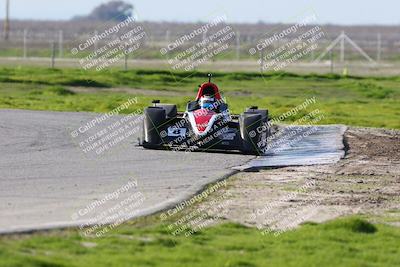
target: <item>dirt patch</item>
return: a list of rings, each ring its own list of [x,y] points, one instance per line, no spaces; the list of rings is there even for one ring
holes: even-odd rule
[[[348,150],[345,158],[336,164],[312,166],[291,167],[263,170],[253,173],[240,173],[232,177],[229,181],[229,187],[217,193],[222,195],[228,192],[232,199],[224,218],[233,221],[265,229],[284,230],[293,228],[306,221],[321,222],[344,215],[361,214],[373,220],[400,226],[400,131],[366,128],[349,128],[345,134],[345,144]],[[209,214],[213,217],[218,214]],[[208,205],[207,201],[202,205]]]

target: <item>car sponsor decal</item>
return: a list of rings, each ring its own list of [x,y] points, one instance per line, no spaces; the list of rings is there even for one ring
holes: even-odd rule
[[[169,127],[168,130],[168,136],[171,137],[185,137],[186,135],[187,129],[185,128]]]
[[[229,140],[231,141],[235,139],[236,133],[232,132],[230,132],[222,134],[221,139],[224,140]]]

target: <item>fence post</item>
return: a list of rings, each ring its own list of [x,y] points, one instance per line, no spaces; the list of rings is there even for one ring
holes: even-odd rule
[[[98,43],[97,38],[95,38],[94,45],[94,51],[97,51],[98,49]],[[98,35],[98,31],[97,30],[94,32],[94,36],[97,36]]]
[[[4,40],[7,41],[9,40],[10,28],[10,21],[9,17],[10,13],[10,1],[8,0],[6,0],[6,14],[4,24]]]
[[[63,30],[59,30],[59,57],[62,58],[63,58]]]
[[[343,30],[341,34],[340,50],[340,62],[342,62],[343,63],[345,59],[345,37],[344,39],[345,34]]]
[[[311,60],[311,62],[313,62],[315,57],[315,51],[316,50],[312,49],[310,54]],[[318,48],[318,43],[317,46]]]
[[[236,59],[239,60],[240,60],[240,33],[241,32],[237,31],[236,38]]]
[[[170,30],[168,30],[167,29],[165,38],[167,45],[170,43]]]
[[[55,59],[56,49],[56,45],[54,41],[51,44],[52,55],[51,56],[51,68],[53,69],[55,66]]]
[[[264,53],[262,49],[260,52],[260,72],[263,73],[264,69]]]
[[[27,58],[27,38],[28,30],[26,29],[24,29],[23,38],[23,58]]]
[[[381,61],[381,35],[382,34],[378,33],[377,38],[377,60],[378,62]]]
[[[128,69],[128,63],[129,55],[128,50],[129,46],[127,45],[125,45],[125,49],[124,53],[125,55],[125,59],[124,70],[127,71]]]

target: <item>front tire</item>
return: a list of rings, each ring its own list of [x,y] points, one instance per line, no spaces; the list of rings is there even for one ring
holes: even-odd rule
[[[144,129],[143,146],[146,148],[155,148],[160,146],[164,143],[160,134],[162,125],[166,122],[166,110],[162,108],[158,107],[150,107],[145,109],[144,114],[144,122],[143,131]]]
[[[263,151],[266,146],[267,138],[269,136],[268,115],[268,110],[248,109],[245,113],[241,114],[239,118],[240,132],[242,140],[242,147],[241,151],[246,154],[261,155],[263,154]]]

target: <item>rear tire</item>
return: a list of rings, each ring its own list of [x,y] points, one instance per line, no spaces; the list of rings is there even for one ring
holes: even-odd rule
[[[166,122],[166,109],[159,107],[150,107],[145,109],[144,114],[144,124],[143,128],[144,132],[143,141],[143,146],[146,148],[153,148],[161,146],[164,143],[160,134],[161,130],[161,126]]]
[[[157,108],[161,108],[165,110],[166,114],[166,118],[173,118],[177,116],[177,106],[172,104],[157,104],[156,106]]]

